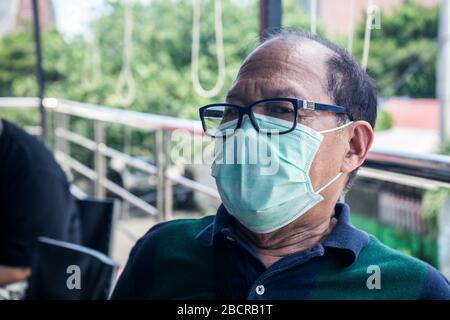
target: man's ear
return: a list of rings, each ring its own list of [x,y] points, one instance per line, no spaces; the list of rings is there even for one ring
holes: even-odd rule
[[[356,121],[350,126],[349,131],[347,151],[345,155],[343,163],[342,162],[341,172],[346,173],[351,172],[357,168],[362,165],[373,142],[374,137],[374,133],[372,127],[368,122],[364,121]]]

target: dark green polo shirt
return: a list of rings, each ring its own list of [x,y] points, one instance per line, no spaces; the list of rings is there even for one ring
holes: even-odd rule
[[[352,226],[349,217],[349,209],[346,204],[338,203],[335,209],[335,216],[339,221],[326,239],[309,250],[286,256],[267,268],[263,264],[250,246],[238,236],[234,229],[235,219],[221,206],[215,216],[209,216],[199,219],[182,219],[159,224],[149,230],[145,236],[138,241],[130,254],[129,260],[118,282],[113,294],[112,299],[248,299],[255,300],[278,299],[450,299],[450,284],[438,271],[426,263],[386,247],[375,238]]]

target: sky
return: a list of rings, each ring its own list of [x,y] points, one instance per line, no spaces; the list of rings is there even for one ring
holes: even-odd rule
[[[67,36],[70,37],[82,33],[87,29],[88,23],[102,13],[102,11],[105,6],[105,0],[79,0],[75,1],[63,0],[53,0],[56,16],[56,23],[59,30]]]

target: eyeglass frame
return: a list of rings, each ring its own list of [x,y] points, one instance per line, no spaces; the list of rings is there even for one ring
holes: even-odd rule
[[[346,108],[338,105],[325,104],[293,98],[270,98],[256,101],[249,105],[245,106],[240,106],[235,104],[223,103],[219,103],[209,104],[199,108],[199,114],[205,134],[212,137],[226,137],[226,135],[217,136],[206,133],[208,132],[204,117],[204,111],[209,108],[221,106],[226,107],[231,107],[238,109],[239,115],[238,121],[234,130],[238,130],[241,126],[242,120],[244,115],[247,114],[254,128],[257,132],[261,131],[251,111],[252,107],[258,104],[274,101],[284,101],[292,103],[295,115],[292,128],[286,131],[276,134],[280,135],[288,133],[294,130],[297,124],[298,112],[299,109],[312,110],[324,111],[347,115],[348,119],[352,122],[352,117],[347,112]],[[266,134],[272,134],[274,133],[267,131]]]

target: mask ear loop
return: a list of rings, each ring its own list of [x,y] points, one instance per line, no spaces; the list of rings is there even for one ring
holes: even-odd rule
[[[315,193],[319,194],[333,183],[338,179],[340,178],[343,173],[341,172],[339,172],[336,176],[323,186],[316,191]],[[322,131],[319,131],[320,134],[332,132],[340,130],[352,124],[354,122],[352,121],[349,122],[339,127]]]
[[[326,184],[319,189],[314,193],[319,194],[333,183],[338,179],[340,178],[343,173],[341,172],[339,172],[335,177]]]
[[[336,128],[329,129],[327,130],[319,131],[320,134],[332,132],[340,130],[352,124],[354,122],[352,121],[349,122],[343,125]]]

